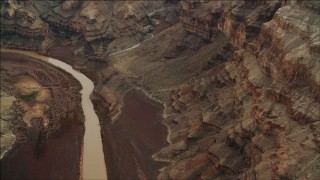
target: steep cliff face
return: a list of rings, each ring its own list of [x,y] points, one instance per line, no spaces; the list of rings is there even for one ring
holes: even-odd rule
[[[154,27],[159,25],[158,17],[153,18],[149,16],[166,6],[164,1],[27,1],[7,0],[1,2],[1,32],[4,37],[1,41],[3,45],[21,48],[38,50],[41,52],[45,52],[53,45],[57,44],[56,40],[71,38],[76,49],[74,54],[81,55],[87,55],[99,58],[103,57],[110,53],[126,48],[149,37]],[[31,38],[32,42],[28,42]]]
[[[18,6],[39,13],[34,22],[48,24],[50,34],[55,33],[64,35],[66,39],[71,39],[76,55],[87,55],[102,57],[140,42],[131,48],[108,57],[109,65],[98,70],[96,93],[100,94],[110,111],[110,116],[114,119],[121,111],[123,95],[134,87],[141,89],[164,105],[164,122],[169,130],[168,140],[170,145],[154,155],[154,159],[172,162],[169,166],[162,169],[158,177],[160,179],[318,179],[320,162],[320,61],[319,57],[320,47],[320,0],[274,0],[192,1],[116,1],[77,1],[45,2],[39,1],[19,3],[13,1],[7,4],[8,8],[1,9],[1,17],[6,27],[11,27],[9,23]],[[44,25],[31,32],[45,32],[48,26]],[[44,33],[38,33],[46,41],[55,39]],[[8,28],[0,31],[4,34],[14,31]],[[17,26],[24,26],[18,21],[11,21]],[[1,40],[7,45],[12,40]],[[24,34],[16,31],[19,36]]]
[[[126,35],[144,34],[147,33],[147,29],[145,29],[140,21],[145,17],[147,13],[154,11],[162,5],[162,2],[153,3],[145,2],[143,3],[138,1],[134,2],[101,1],[85,1],[81,2],[77,1],[65,1],[60,5],[56,6],[53,10],[48,13],[45,18],[49,23],[60,28],[61,27],[76,32],[80,32],[84,37],[86,41],[90,42],[96,40],[111,39],[120,37]]]
[[[18,2],[12,1],[4,1],[6,2],[1,2],[1,31],[4,31],[16,33],[33,38],[40,37],[38,38],[43,38],[47,35],[48,27],[38,16],[39,16],[39,14],[33,11],[26,8],[21,4],[16,3]]]
[[[24,2],[27,4],[20,4],[12,0],[6,1],[1,1],[1,44],[4,45],[16,47],[22,47],[26,49],[35,49],[36,46],[43,46],[44,49],[48,48],[48,45],[46,43],[46,38],[48,35],[49,28],[47,24],[40,18],[38,13],[28,6],[28,2]],[[25,8],[26,5],[29,8]]]
[[[317,179],[320,175],[316,169],[319,167],[319,122],[320,118],[319,87],[320,62],[319,55],[319,22],[320,18],[318,1],[289,3],[278,9],[280,2],[276,1],[269,1],[256,4],[252,2],[248,9],[244,1],[226,13],[226,9],[222,8],[223,14],[220,29],[229,37],[231,42],[239,48],[230,62],[225,63],[220,71],[198,77],[193,82],[181,85],[179,89],[172,91],[171,96],[165,103],[166,122],[170,130],[169,140],[172,144],[154,156],[155,158],[174,162],[171,166],[164,168],[158,179],[175,179],[179,178],[192,179],[238,178],[249,179]],[[260,21],[258,17],[263,16],[272,17],[271,11],[275,12],[272,19],[266,22]],[[256,30],[251,31],[252,25],[256,26]]]
[[[200,3],[200,1],[181,1],[181,14],[180,19],[184,26],[188,31],[196,33],[206,38],[210,39],[214,30],[220,29],[224,34],[230,38],[230,42],[235,46],[239,48],[245,47],[246,43],[251,41],[260,31],[261,24],[271,19],[275,12],[284,2],[280,0],[271,1],[265,0],[260,1],[209,1]]]

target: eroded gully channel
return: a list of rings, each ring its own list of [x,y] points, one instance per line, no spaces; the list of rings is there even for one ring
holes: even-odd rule
[[[83,146],[82,173],[83,179],[107,179],[106,166],[104,160],[104,156],[101,136],[100,131],[99,119],[94,110],[93,104],[90,99],[90,95],[94,88],[93,82],[87,77],[83,74],[75,70],[69,65],[59,60],[37,54],[37,53],[25,51],[17,50],[1,49],[2,52],[7,52],[26,55],[36,59],[40,59],[49,63],[64,70],[72,75],[76,79],[80,82],[82,86],[81,95],[82,99],[81,101],[84,113],[85,119],[85,132]]]

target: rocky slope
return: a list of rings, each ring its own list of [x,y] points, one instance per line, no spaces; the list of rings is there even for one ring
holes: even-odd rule
[[[161,8],[168,5],[163,1],[28,1],[6,0],[1,2],[1,30],[2,36],[1,41],[3,45],[17,48],[28,49],[32,49],[44,53],[51,47],[58,43],[61,38],[71,38],[75,47],[74,53],[77,55],[86,55],[91,57],[100,59],[113,52],[123,49],[151,36],[151,33],[162,27],[175,21],[179,17],[172,15],[176,10],[174,6],[169,8],[168,14],[161,13]],[[167,20],[159,22],[158,18],[164,16],[168,16]],[[30,37],[32,41],[28,41]]]
[[[16,139],[16,137],[12,131],[12,124],[11,122],[13,118],[14,120],[14,113],[12,109],[12,103],[14,102],[15,98],[14,96],[11,96],[5,92],[1,90],[1,106],[2,104],[1,113],[1,122],[0,120],[1,126],[1,154],[0,158],[2,159],[2,158],[7,151],[11,149],[12,146]]]
[[[319,57],[320,47],[320,3],[316,0],[236,0],[234,1],[122,1],[44,2],[40,1],[24,2],[23,7],[27,9],[34,8],[41,18],[38,21],[49,25],[49,34],[55,33],[64,35],[57,40],[64,39],[72,43],[73,54],[105,59],[109,64],[100,64],[96,62],[74,63],[96,80],[95,94],[99,96],[110,113],[111,120],[115,121],[121,112],[124,96],[129,89],[141,90],[151,98],[163,104],[164,108],[163,120],[169,131],[168,139],[169,145],[153,155],[153,159],[170,162],[170,165],[161,169],[158,179],[319,179],[320,154],[320,61]],[[7,38],[1,41],[3,45],[18,44],[13,39]],[[107,125],[110,119],[101,114],[101,122]],[[8,20],[9,14],[1,9],[1,18]],[[10,29],[1,31],[5,38]],[[133,47],[123,51],[111,54],[127,47]],[[48,35],[44,39],[53,39]],[[46,11],[46,7],[54,7]]]
[[[130,82],[135,86],[144,88],[149,95],[164,104],[164,121],[169,129],[169,145],[153,156],[155,159],[172,162],[170,166],[163,168],[158,178],[164,179],[317,179],[319,175],[319,125],[320,115],[319,92],[319,19],[319,1],[286,2],[282,1],[246,1],[192,2],[181,2],[181,12],[180,23],[160,33],[152,39],[143,43],[137,48],[109,58],[117,70],[131,78]],[[111,104],[111,113],[115,104],[122,103],[110,98],[112,86],[118,86],[115,82],[120,83],[121,75],[114,74],[104,85],[107,89],[102,89],[100,93],[109,92],[105,97]],[[123,80],[117,91],[126,88],[127,81]],[[235,48],[232,48],[224,38],[228,39]],[[151,52],[150,56],[144,52]],[[113,95],[114,99],[119,95]]]
[[[177,90],[171,92],[171,97],[165,102],[165,110],[166,120],[171,132],[169,139],[172,145],[165,148],[155,156],[155,158],[173,161],[172,165],[163,169],[158,178],[163,179],[175,179],[183,177],[185,179],[231,179],[316,179],[320,177],[319,170],[319,123],[320,117],[319,84],[320,67],[319,50],[319,32],[320,18],[318,1],[287,4],[278,9],[271,20],[261,24],[259,33],[255,36],[239,29],[241,26],[248,30],[248,21],[240,24],[238,29],[234,27],[235,21],[231,18],[232,14],[224,14],[220,29],[230,38],[230,42],[239,48],[229,62],[225,63],[219,72],[202,76],[189,83],[181,85]],[[259,4],[250,3],[252,7],[259,9],[258,15],[264,15],[265,10],[278,6],[280,2],[270,1],[271,5],[265,2],[261,8]],[[231,13],[245,7],[245,3],[232,9]],[[253,18],[252,14],[246,17]],[[216,12],[216,6],[212,9]]]

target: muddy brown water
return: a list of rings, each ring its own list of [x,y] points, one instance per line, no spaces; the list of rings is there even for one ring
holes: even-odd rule
[[[101,180],[107,179],[106,168],[104,159],[101,134],[100,132],[101,130],[98,117],[94,109],[93,104],[91,101],[90,96],[94,88],[94,83],[87,77],[83,74],[75,70],[69,65],[59,60],[52,58],[48,58],[48,62],[68,72],[80,82],[82,86],[81,94],[82,100],[81,98],[82,107],[84,112],[85,120],[85,130],[83,146],[83,179],[96,179],[94,180],[103,179]]]
[[[161,123],[162,119],[162,108],[158,105],[155,104],[149,99],[140,93],[132,92],[126,95],[124,99],[124,106],[121,114],[118,120],[113,124],[108,124],[103,127],[106,134],[104,134],[104,147],[107,147],[105,153],[109,179],[121,179],[125,180],[130,179],[155,179],[159,173],[158,169],[168,164],[153,160],[152,155],[157,152],[163,147],[167,145],[167,128]]]
[[[27,51],[15,50],[1,49],[1,51],[14,53],[26,55],[31,57],[45,61],[51,64],[64,70],[72,75],[76,79],[80,82],[82,86],[81,95],[81,102],[84,113],[85,119],[85,128],[86,128],[83,141],[83,150],[82,173],[82,177],[85,179],[107,179],[106,168],[104,160],[104,156],[103,152],[102,143],[99,120],[94,110],[93,104],[90,99],[90,95],[94,88],[94,83],[87,77],[83,74],[75,70],[69,65],[57,59],[51,58]],[[65,167],[66,172],[69,167],[64,165],[66,164],[61,163],[61,167]],[[49,158],[47,163],[50,164],[50,160]],[[57,159],[53,158],[51,160],[55,161]],[[62,175],[60,179],[65,179]],[[64,155],[62,151],[62,158]],[[79,168],[80,162],[77,167]],[[80,141],[80,146],[82,143]],[[47,152],[51,150],[46,150]],[[60,145],[63,146],[63,144]],[[28,166],[28,164],[25,165]],[[47,177],[50,178],[50,176]]]
[[[83,105],[86,115],[86,109],[90,109],[86,117],[87,121],[92,123],[86,126],[86,134],[93,133],[96,135],[90,134],[84,144],[83,179],[106,179],[105,173],[106,165],[98,162],[106,162],[107,168],[108,179],[155,179],[161,167],[168,164],[152,160],[152,155],[157,152],[163,147],[167,145],[166,137],[167,135],[167,130],[165,126],[161,124],[162,119],[161,115],[163,109],[141,94],[137,93],[129,93],[124,99],[124,106],[120,118],[112,125],[107,117],[102,119],[103,142],[104,158],[101,156],[102,148],[100,145],[96,146],[97,143],[101,143],[100,132],[100,127],[98,121],[92,121],[92,116],[89,114],[94,114],[96,120],[96,115],[89,101],[89,96],[93,87],[93,83],[89,81],[89,87],[82,92],[82,101],[87,105]],[[49,179],[77,179],[79,172],[79,157],[81,146],[83,129],[80,125],[74,126],[69,124],[62,131],[61,136],[49,141],[44,153],[40,156],[35,155],[31,144],[24,144],[8,156],[1,160],[1,177],[11,177],[14,179],[44,179],[45,176]],[[44,60],[50,62],[49,58],[31,52],[12,50],[10,52],[27,55]],[[107,116],[107,112],[102,109],[99,117]],[[86,175],[85,171],[91,171],[91,177]],[[88,130],[91,126],[95,126],[94,130]],[[83,86],[88,87],[88,82],[86,82]],[[87,145],[91,150],[86,150]],[[72,74],[70,70],[65,70]],[[66,64],[64,66],[70,66]]]
[[[79,167],[84,130],[83,126],[79,121],[80,117],[74,115],[74,119],[61,119],[61,126],[60,133],[49,139],[47,143],[40,150],[36,148],[33,142],[16,143],[10,151],[0,160],[1,170],[1,179],[15,179],[19,180],[30,179],[51,179],[55,180],[60,179],[79,180]],[[19,54],[13,54],[9,53],[3,54],[1,48],[1,61],[10,60],[21,60],[22,64],[27,57]]]
[[[59,136],[49,140],[45,148],[41,154],[35,153],[34,146],[32,143],[25,143],[18,147],[14,147],[13,153],[11,152],[1,160],[1,179],[15,179],[19,180],[28,179],[50,179],[55,180],[62,179],[75,180],[79,179],[79,157],[81,148],[81,144],[83,137],[83,129],[81,125],[77,125],[73,126],[70,124],[63,123],[63,127],[64,126]]]

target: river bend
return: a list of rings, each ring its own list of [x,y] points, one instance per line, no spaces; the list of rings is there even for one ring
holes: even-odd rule
[[[94,88],[94,83],[90,79],[80,72],[75,70],[68,64],[56,59],[40,55],[34,52],[1,48],[1,52],[6,52],[26,55],[27,56],[45,61],[51,64],[64,70],[72,75],[76,79],[80,82],[82,86],[81,94],[82,100],[81,98],[82,107],[84,112],[85,120],[85,131],[83,149],[83,160],[82,175],[83,179],[107,179],[107,174],[103,151],[101,134],[101,130],[98,117],[94,110],[94,107],[90,99],[90,95]]]

